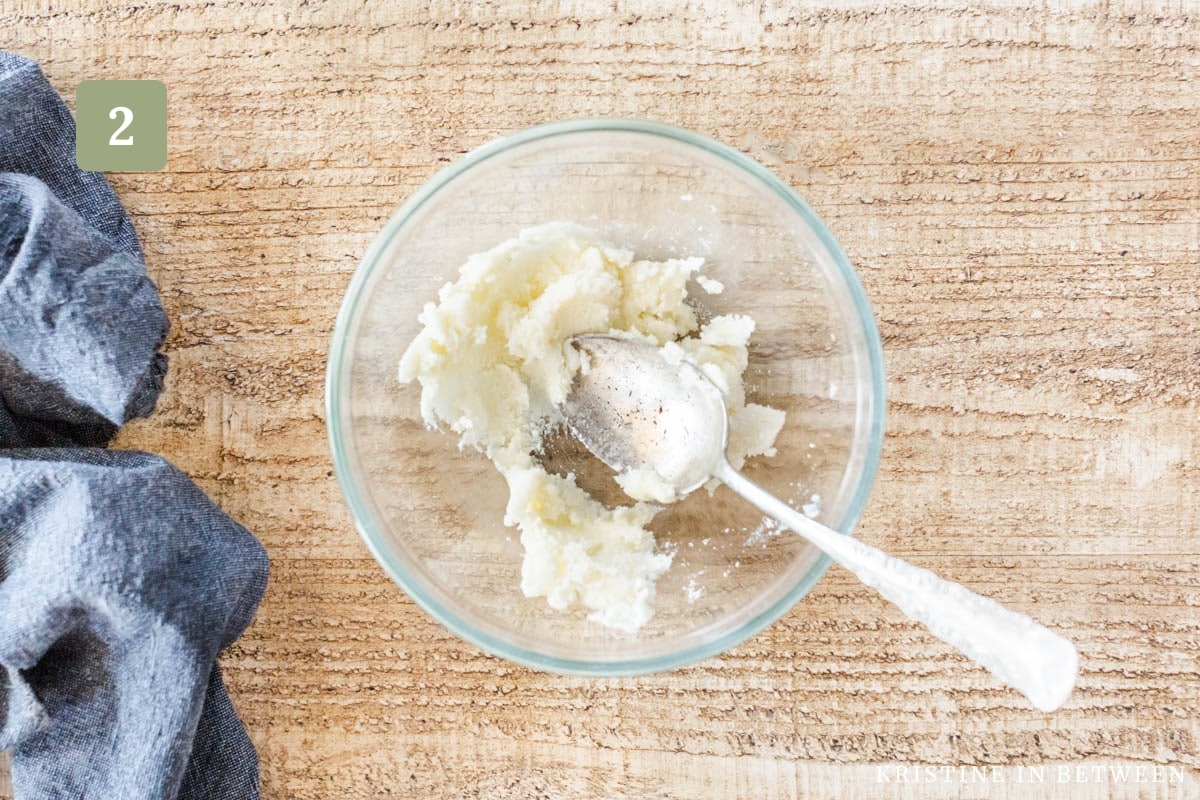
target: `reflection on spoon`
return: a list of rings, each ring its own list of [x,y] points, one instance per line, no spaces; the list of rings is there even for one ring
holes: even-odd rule
[[[1038,709],[1049,712],[1061,706],[1073,690],[1078,672],[1078,655],[1072,643],[1029,618],[954,583],[813,521],[732,468],[724,455],[728,430],[723,398],[719,389],[689,360],[669,360],[657,347],[639,339],[609,335],[583,335],[570,340],[584,363],[562,408],[569,427],[593,454],[618,472],[651,474],[676,495],[687,494],[715,477],[765,513],[795,531],[935,634],[1026,696]]]

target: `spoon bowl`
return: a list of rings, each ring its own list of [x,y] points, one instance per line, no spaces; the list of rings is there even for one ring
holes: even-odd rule
[[[583,365],[562,408],[568,427],[593,455],[618,472],[650,466],[669,483],[678,497],[691,493],[712,479],[718,461],[723,459],[728,437],[728,420],[721,392],[692,361],[682,358],[672,361],[660,356],[660,350],[649,342],[619,335],[591,334],[573,337],[569,343],[583,355]]]

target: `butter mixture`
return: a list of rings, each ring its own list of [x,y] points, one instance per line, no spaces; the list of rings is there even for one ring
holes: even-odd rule
[[[449,427],[465,446],[481,449],[506,479],[510,494],[504,522],[520,529],[524,554],[521,589],[528,597],[544,597],[555,610],[581,603],[595,622],[626,632],[636,632],[651,616],[656,579],[671,566],[672,555],[659,550],[646,526],[675,492],[652,470],[636,470],[617,477],[623,489],[636,501],[630,506],[606,507],[580,488],[573,477],[548,473],[537,460],[543,434],[559,420],[558,410],[580,366],[580,355],[566,341],[580,333],[621,333],[643,337],[662,347],[679,348],[721,388],[730,414],[728,456],[735,469],[752,455],[774,455],[773,443],[785,419],[782,411],[746,402],[742,379],[753,320],[741,315],[716,316],[702,326],[687,299],[690,279],[712,294],[723,290],[721,284],[701,274],[702,258],[646,261],[606,242],[584,227],[567,223],[551,223],[522,231],[517,237],[467,259],[456,280],[440,289],[438,303],[428,303],[418,318],[424,327],[401,358],[399,373],[401,382],[421,381],[421,411],[427,425]]]

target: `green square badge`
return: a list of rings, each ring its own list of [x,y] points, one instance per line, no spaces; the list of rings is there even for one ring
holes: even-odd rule
[[[84,171],[159,171],[167,165],[167,92],[164,83],[154,80],[89,80],[79,84],[76,91],[76,158],[78,166]]]

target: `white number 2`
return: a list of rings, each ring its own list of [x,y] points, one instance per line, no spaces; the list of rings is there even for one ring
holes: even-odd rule
[[[110,110],[108,116],[110,120],[115,120],[119,112],[123,119],[122,123],[113,133],[108,142],[109,146],[132,146],[134,142],[132,134],[121,138],[120,134],[133,122],[133,112],[128,107],[118,106]]]

